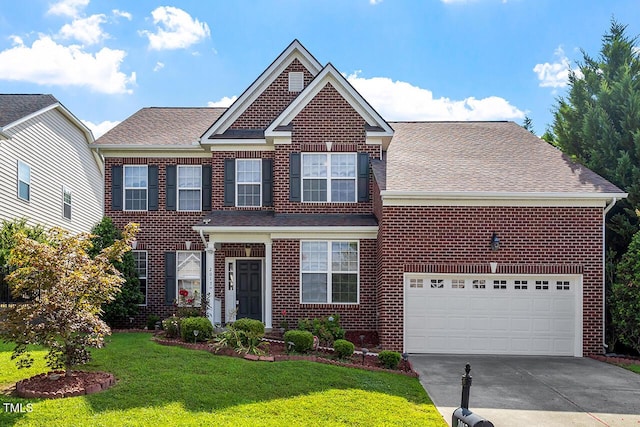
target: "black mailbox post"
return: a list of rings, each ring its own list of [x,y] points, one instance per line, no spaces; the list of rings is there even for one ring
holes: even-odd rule
[[[462,391],[461,406],[454,411],[452,418],[452,427],[494,427],[493,423],[475,414],[469,410],[469,396],[472,379],[470,372],[471,368],[469,364],[466,364],[465,369],[465,375],[462,376]]]

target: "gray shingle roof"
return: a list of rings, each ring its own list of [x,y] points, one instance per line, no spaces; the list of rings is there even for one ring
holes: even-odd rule
[[[311,226],[340,227],[364,227],[377,226],[377,219],[372,215],[350,214],[280,214],[269,211],[213,211],[203,218],[196,226],[205,227],[303,227]]]
[[[143,146],[180,145],[191,146],[218,118],[227,109],[207,107],[197,108],[163,108],[152,107],[141,109],[96,140],[95,145],[139,145]]]
[[[49,94],[0,94],[0,127],[4,127],[16,121],[58,102],[54,96]]]
[[[622,193],[620,189],[590,170],[573,162],[561,152],[513,122],[390,122],[395,132],[387,152],[386,165],[386,190],[404,192],[475,192],[536,193]]]

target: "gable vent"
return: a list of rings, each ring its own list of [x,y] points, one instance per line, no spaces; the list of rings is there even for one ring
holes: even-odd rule
[[[299,92],[303,90],[304,86],[304,72],[289,72],[288,79],[289,92]]]

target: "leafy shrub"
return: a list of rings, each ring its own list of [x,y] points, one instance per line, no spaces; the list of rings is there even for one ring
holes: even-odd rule
[[[296,330],[291,330],[284,333],[284,340],[288,349],[288,343],[291,342],[294,344],[294,351],[298,353],[306,353],[310,351],[313,347],[313,337],[312,333],[308,331]]]
[[[355,348],[354,344],[349,341],[343,339],[339,339],[334,342],[334,349],[336,353],[340,359],[346,359],[352,356],[354,352]]]
[[[261,321],[253,319],[247,318],[240,318],[234,322],[232,327],[237,330],[241,330],[246,332],[254,336],[262,338],[265,332],[265,325]]]
[[[215,346],[216,350],[226,347],[233,348],[237,353],[244,354],[254,354],[259,355],[264,353],[263,347],[268,346],[267,342],[261,341],[264,334],[264,323],[253,319],[240,319],[228,326],[227,330],[219,334],[215,338]]]
[[[160,320],[160,317],[154,314],[152,314],[147,317],[147,321],[146,323],[148,330],[154,330],[155,328],[156,323]]]
[[[213,333],[213,326],[210,320],[205,317],[191,317],[182,319],[180,323],[181,335],[182,339],[188,342],[193,340],[196,341],[206,341],[212,337]],[[193,335],[195,330],[199,331],[197,336]]]
[[[397,352],[387,350],[383,350],[378,354],[378,358],[381,363],[385,368],[390,369],[397,369],[401,358],[401,354]]]
[[[340,327],[340,317],[338,313],[330,316],[322,318],[306,319],[300,319],[298,323],[298,330],[308,331],[312,333],[312,335],[317,336],[321,342],[331,345],[336,340],[345,338],[345,330]]]
[[[177,316],[172,316],[162,321],[162,327],[164,331],[165,337],[170,338],[176,338],[180,336],[180,320]]]

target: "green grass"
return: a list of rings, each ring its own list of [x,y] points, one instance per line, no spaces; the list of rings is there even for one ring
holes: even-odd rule
[[[326,426],[351,425],[372,426],[411,425],[447,426],[417,379],[391,373],[367,371],[301,361],[269,363],[248,362],[242,359],[213,355],[207,352],[162,346],[150,341],[150,335],[141,333],[114,334],[104,349],[94,351],[94,359],[85,369],[109,371],[118,379],[117,385],[107,391],[87,396],[53,400],[23,399],[5,395],[0,396],[0,403],[31,403],[33,411],[19,414],[6,413],[0,405],[0,425],[33,426],[103,426],[124,425],[131,426],[198,425],[235,426],[303,426],[311,425]],[[36,365],[28,370],[18,370],[10,359],[11,345],[0,344],[0,390],[11,386],[16,381],[47,370],[43,363],[44,351],[35,352]]]
[[[624,368],[634,372],[640,374],[640,364],[626,364],[624,365],[619,365],[622,366]]]

